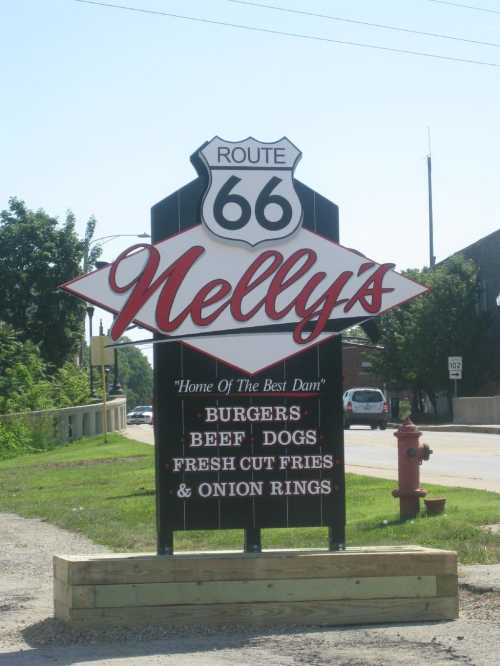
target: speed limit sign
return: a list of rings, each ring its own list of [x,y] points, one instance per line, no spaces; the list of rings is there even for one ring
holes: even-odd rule
[[[449,356],[448,359],[449,379],[462,379],[462,356]]]

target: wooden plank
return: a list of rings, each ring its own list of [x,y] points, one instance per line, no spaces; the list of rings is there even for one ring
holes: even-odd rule
[[[53,556],[53,573],[54,577],[63,582],[69,582],[69,571],[70,561],[66,558],[57,556]]]
[[[446,575],[444,576],[438,576],[436,580],[437,586],[437,596],[449,597],[454,596],[458,596],[458,575]]]
[[[114,607],[200,604],[313,601],[321,600],[431,597],[436,595],[436,576],[407,576],[405,577],[375,577],[290,580],[269,580],[249,581],[169,583],[117,585],[105,585],[95,586],[95,606],[99,608]],[[74,594],[72,607],[79,608],[93,607],[93,603],[88,603],[88,596],[84,595],[82,603],[75,603]]]
[[[57,578],[54,578],[53,583],[53,594],[54,602],[58,602],[66,606],[71,606],[71,587]]]
[[[71,608],[91,608],[95,607],[95,586],[73,586],[65,583],[54,577],[53,585],[54,595],[54,599]]]
[[[238,624],[267,626],[276,625],[338,625],[397,622],[413,622],[455,619],[458,615],[458,603],[455,597],[433,597],[424,599],[389,599],[333,601],[231,604],[168,606],[92,609],[70,609],[69,614],[71,623],[76,625],[119,624],[126,626],[157,623],[173,626],[226,625]]]
[[[426,550],[372,550],[368,551],[331,553],[327,551],[294,552],[290,551],[266,553],[249,557],[244,554],[202,554],[186,556],[108,557],[104,559],[97,557],[79,561],[69,560],[69,580],[74,584],[105,584],[239,580],[291,579],[300,578],[371,577],[414,574],[422,576],[457,574],[456,552],[448,551]]]
[[[54,600],[54,618],[67,622],[71,620],[71,612],[68,606],[58,600]]]
[[[71,607],[76,608],[92,608],[96,606],[96,586],[72,586],[71,593]]]
[[[175,558],[212,558],[216,557],[249,559],[265,557],[285,557],[308,554],[328,555],[332,553],[324,548],[311,548],[293,549],[287,548],[285,549],[265,549],[260,553],[245,553],[240,550],[190,551],[176,551]],[[438,549],[415,545],[393,545],[389,546],[348,546],[341,554],[362,553],[366,554],[390,552],[425,553],[437,553],[454,552]],[[136,553],[124,552],[120,553],[108,552],[93,554],[75,554],[54,556],[70,562],[85,562],[110,559],[121,559],[125,560],[136,559],[155,559],[159,556],[152,552]]]

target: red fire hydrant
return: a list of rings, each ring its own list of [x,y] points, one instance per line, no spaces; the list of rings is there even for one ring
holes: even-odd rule
[[[399,488],[392,491],[392,495],[400,499],[400,519],[416,518],[420,510],[419,499],[428,493],[420,487],[420,466],[424,460],[428,460],[432,452],[428,445],[419,442],[421,433],[408,417],[394,433],[398,440],[398,476]]]

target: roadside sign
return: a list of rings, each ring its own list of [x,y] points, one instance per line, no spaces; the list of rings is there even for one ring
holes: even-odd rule
[[[250,375],[261,372],[334,337],[347,328],[377,316],[425,292],[427,288],[396,272],[392,263],[375,263],[359,252],[339,245],[337,235],[338,207],[292,177],[298,159],[296,147],[285,138],[271,144],[249,139],[234,143],[215,138],[196,152],[193,162],[199,169],[200,176],[190,190],[196,199],[175,210],[175,226],[168,212],[158,223],[160,211],[175,207],[169,196],[153,208],[153,245],[139,243],[125,250],[112,264],[66,283],[63,289],[116,314],[111,331],[112,340],[117,340],[132,322],[163,336],[174,336],[203,354]],[[189,185],[177,192],[187,192]]]
[[[345,507],[341,348],[339,333],[426,292],[427,288],[395,272],[393,263],[379,264],[339,244],[337,206],[293,177],[301,153],[286,137],[268,144],[251,138],[232,143],[215,136],[191,157],[199,177],[152,207],[152,245],[140,243],[124,251],[111,265],[68,282],[63,288],[116,314],[110,336],[116,341],[132,322],[154,332],[154,394],[158,545],[159,554],[172,553],[174,530],[246,529],[246,551],[260,550],[260,528],[311,526],[328,526],[330,548],[342,548],[345,543]]]
[[[114,342],[113,341],[110,336],[100,335],[98,336],[93,336],[91,342],[91,360],[92,366],[109,366],[113,365],[114,359],[114,353],[112,348],[106,347]]]
[[[462,380],[462,356],[450,356],[448,358],[449,380]]]

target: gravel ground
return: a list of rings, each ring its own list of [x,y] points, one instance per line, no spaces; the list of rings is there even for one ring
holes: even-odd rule
[[[51,563],[53,554],[88,553],[105,551],[83,537],[57,528],[40,520],[24,519],[12,514],[0,514],[0,666],[31,666],[35,664],[127,666],[145,666],[160,664],[172,666],[246,666],[261,662],[273,666],[397,666],[419,666],[425,660],[433,666],[460,664],[471,666],[497,665],[500,661],[500,566],[463,567],[464,586],[461,592],[461,618],[452,622],[381,626],[315,629],[300,627],[279,631],[236,627],[221,629],[172,630],[167,627],[151,626],[133,631],[116,628],[88,631],[73,631],[52,618]]]

